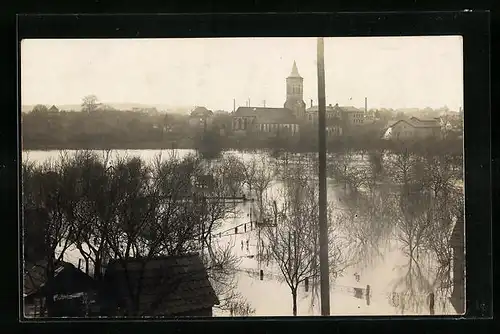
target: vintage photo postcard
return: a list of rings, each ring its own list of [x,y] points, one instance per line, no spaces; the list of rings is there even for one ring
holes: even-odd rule
[[[461,36],[405,37],[96,39],[22,39],[20,61],[22,161],[21,169],[22,213],[23,314],[26,318],[169,317],[448,315],[464,314],[465,274],[463,53]]]

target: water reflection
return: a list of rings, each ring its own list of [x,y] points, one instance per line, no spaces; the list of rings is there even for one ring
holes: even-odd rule
[[[329,188],[328,188],[330,232],[331,272],[332,283],[341,277],[363,272],[362,276],[372,276],[374,280],[385,280],[387,286],[373,282],[373,294],[386,294],[390,304],[397,308],[401,314],[429,314],[430,294],[434,293],[436,313],[452,312],[447,299],[451,294],[452,251],[450,246],[451,230],[456,219],[463,211],[462,193],[450,185],[455,181],[451,174],[450,161],[428,160],[425,164],[417,157],[405,152],[398,154],[375,154],[361,155],[351,151],[328,156]],[[223,233],[239,225],[261,220],[266,216],[276,217],[285,204],[286,193],[297,197],[315,197],[316,193],[307,194],[301,193],[306,185],[316,185],[317,154],[297,155],[284,153],[276,157],[271,157],[265,153],[226,152],[223,156],[224,162],[220,159],[205,162],[206,175],[212,170],[222,177],[221,191],[233,197],[244,195],[255,200],[251,203],[233,203],[234,207],[224,218],[215,234]],[[214,279],[222,281],[219,292],[230,300],[252,296],[241,296],[237,294],[234,270],[240,261],[229,257],[227,263],[233,263],[231,274],[222,273]],[[110,160],[137,155],[152,164],[159,151],[153,150],[111,152]],[[49,157],[58,159],[59,151],[39,152],[23,153],[23,160],[42,161]],[[310,275],[308,283],[311,294],[311,308],[318,305],[319,282],[317,275]],[[375,278],[368,268],[386,268],[385,260],[397,252],[397,263],[384,272],[383,278]],[[234,242],[223,247],[210,241],[207,251],[234,256]],[[187,150],[173,150],[162,154],[160,160],[180,159],[194,152]],[[269,263],[269,252],[256,252],[259,269],[263,262]],[[238,309],[247,307],[238,303],[226,306],[236,314]],[[260,235],[256,243],[260,245],[263,241]]]

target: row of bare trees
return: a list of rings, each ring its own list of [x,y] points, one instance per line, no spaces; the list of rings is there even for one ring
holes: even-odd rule
[[[23,188],[25,260],[34,262],[40,259],[62,259],[65,249],[74,245],[93,265],[98,279],[107,260],[140,257],[145,260],[158,255],[183,254],[195,251],[202,253],[209,275],[225,309],[246,314],[254,311],[236,291],[235,269],[239,263],[230,248],[212,242],[212,235],[228,217],[237,213],[237,204],[226,199],[246,192],[256,199],[260,220],[271,216],[276,224],[262,228],[271,259],[278,267],[292,294],[293,312],[297,314],[297,287],[307,278],[314,283],[318,276],[319,264],[317,184],[312,176],[317,168],[314,158],[302,165],[282,158],[282,163],[272,164],[266,156],[256,155],[247,162],[231,154],[209,163],[196,157],[157,159],[150,165],[137,158],[124,158],[111,160],[109,154],[103,157],[91,152],[82,151],[71,157],[62,154],[60,161],[39,165],[23,163]],[[442,290],[446,295],[450,289],[451,248],[449,243],[452,221],[463,216],[463,194],[455,183],[462,181],[461,157],[453,155],[420,154],[403,148],[396,152],[370,151],[360,157],[352,152],[344,152],[331,159],[332,176],[345,187],[340,196],[343,203],[341,211],[331,202],[329,210],[330,230],[330,268],[335,277],[353,263],[370,260],[374,256],[384,256],[380,246],[395,238],[409,260],[407,275],[397,284],[404,285],[409,296],[416,291]],[[194,192],[193,184],[211,174],[209,185],[200,192]],[[420,268],[429,257],[437,259],[431,275]],[[53,277],[54,265],[50,260],[46,277]],[[139,294],[131,290],[131,296],[137,300]],[[132,309],[127,313],[133,315],[136,310]],[[272,187],[273,183],[279,183],[279,187]]]
[[[267,218],[274,223],[262,225],[261,229],[269,259],[279,268],[280,275],[289,288],[292,296],[292,309],[293,315],[297,315],[298,309],[297,303],[299,285],[305,281],[309,281],[317,298],[319,281],[319,232],[318,217],[319,213],[318,200],[318,189],[315,179],[310,177],[309,165],[305,164],[285,163],[274,165],[265,163],[264,157],[258,164],[250,164],[255,170],[254,186],[256,190],[259,209],[262,213],[261,217]],[[340,274],[348,267],[350,259],[348,251],[343,251],[345,241],[340,237],[333,210],[329,210],[330,223],[329,228],[329,250],[330,270],[333,277]],[[275,186],[270,195],[266,191],[273,182]]]
[[[229,161],[221,160],[216,168],[209,169],[195,156],[189,156],[182,159],[158,157],[150,164],[136,157],[118,157],[112,160],[108,151],[103,157],[93,151],[80,151],[73,155],[61,154],[60,159],[39,164],[27,161],[22,166],[24,229],[24,260],[27,265],[44,259],[48,263],[44,269],[49,285],[55,274],[56,263],[61,260],[69,247],[76,247],[84,258],[93,265],[95,280],[101,280],[104,267],[109,259],[126,260],[139,257],[145,264],[149,259],[162,255],[179,255],[194,252],[201,253],[210,277],[221,301],[221,308],[251,312],[245,300],[234,290],[234,275],[237,259],[229,249],[212,241],[212,236],[226,218],[236,211],[236,204],[226,200],[234,194],[236,186],[227,180],[233,180]],[[130,286],[128,290],[130,300],[134,301],[124,312],[128,315],[138,315],[141,295],[140,288]],[[212,183],[201,192],[194,189],[198,179],[211,175]],[[51,314],[53,296],[49,290],[45,296],[47,313]]]
[[[394,290],[401,290],[406,300],[400,304],[402,312],[409,308],[417,309],[421,307],[421,296],[435,291],[443,300],[450,296],[452,286],[451,281],[452,252],[451,235],[454,222],[463,218],[463,192],[462,157],[453,153],[447,154],[430,150],[422,153],[403,146],[390,152],[372,150],[355,154],[351,152],[344,152],[331,159],[334,179],[343,183],[344,193],[340,192],[341,209],[330,202],[329,209],[330,233],[329,237],[330,269],[335,278],[351,265],[383,258],[385,249],[395,240],[408,261],[405,274],[394,284]],[[252,159],[242,167],[244,183],[256,196],[261,219],[272,216],[275,224],[262,227],[270,258],[279,268],[283,278],[291,290],[293,315],[297,315],[297,290],[300,283],[310,278],[314,289],[319,272],[318,218],[317,187],[314,175],[318,167],[314,158],[306,157],[293,161],[291,155],[285,153],[280,162],[273,164],[264,157]],[[273,183],[278,183],[270,196],[267,191]]]
[[[416,151],[402,145],[392,152],[376,151],[368,152],[367,157],[347,151],[337,155],[331,162],[331,174],[344,189],[341,197],[351,214],[345,214],[343,219],[349,227],[350,237],[355,239],[357,232],[361,230],[364,241],[358,245],[371,245],[363,248],[370,254],[383,255],[378,249],[384,243],[395,240],[408,261],[401,277],[394,285],[394,290],[401,290],[406,301],[400,304],[402,313],[410,308],[417,311],[421,304],[418,297],[435,291],[443,300],[450,296],[452,285],[451,269],[452,263],[452,253],[451,236],[454,223],[464,219],[464,207],[462,155],[452,152],[446,153],[433,151],[432,149]],[[366,252],[359,252],[367,259]],[[365,228],[359,228],[359,221]]]

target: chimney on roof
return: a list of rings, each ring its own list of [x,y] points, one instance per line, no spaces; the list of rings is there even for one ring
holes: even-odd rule
[[[233,99],[233,112],[235,112],[235,106],[236,104],[235,99]]]
[[[263,102],[263,106],[265,109],[266,105],[266,100],[264,100]]]
[[[365,97],[365,113],[367,113],[367,97]]]
[[[312,109],[313,105],[313,99],[310,99],[310,106]]]

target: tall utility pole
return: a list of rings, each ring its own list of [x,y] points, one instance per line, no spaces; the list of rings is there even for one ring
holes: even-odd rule
[[[329,266],[328,249],[329,245],[328,238],[327,215],[327,198],[326,175],[326,121],[325,80],[324,55],[324,38],[318,38],[317,43],[317,61],[318,83],[318,114],[319,156],[319,226],[320,260],[320,284],[321,306],[321,315],[326,316],[330,316],[330,300],[329,277]]]

